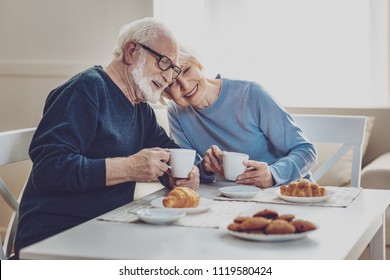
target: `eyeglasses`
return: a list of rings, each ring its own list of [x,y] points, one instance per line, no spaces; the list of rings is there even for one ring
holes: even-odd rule
[[[173,64],[171,60],[166,56],[159,53],[143,44],[139,43],[140,46],[151,53],[152,53],[158,57],[159,59],[157,63],[158,67],[163,71],[166,71],[170,69],[171,68],[173,69],[173,73],[172,78],[174,79],[178,77],[178,76],[181,72],[181,68]]]

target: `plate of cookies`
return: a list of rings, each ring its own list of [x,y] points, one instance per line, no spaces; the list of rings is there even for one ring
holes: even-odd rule
[[[280,215],[275,211],[271,209],[265,209],[258,212],[251,216],[238,216],[231,222],[222,226],[221,229],[225,232],[231,235],[242,239],[267,242],[288,241],[300,239],[317,229],[317,226],[313,223],[309,221],[301,219],[296,219],[294,214],[284,214]]]
[[[289,202],[300,203],[315,203],[325,201],[330,198],[334,195],[334,191],[329,190],[326,188],[317,184],[306,179],[302,179],[300,180],[291,182],[287,185],[280,186],[276,191],[276,195],[282,199]]]

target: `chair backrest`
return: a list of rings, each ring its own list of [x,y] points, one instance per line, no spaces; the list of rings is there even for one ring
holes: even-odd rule
[[[0,132],[0,165],[4,165],[10,163],[28,160],[30,159],[28,152],[31,141],[36,128],[28,128],[11,131]],[[18,220],[19,199],[16,199],[4,182],[0,176],[0,193],[5,202],[9,205],[13,212],[8,226],[4,241],[4,245],[0,251],[0,257],[3,259],[11,256]]]
[[[303,131],[308,140],[315,143],[336,143],[341,144],[339,149],[332,155],[320,166],[316,170],[313,175],[314,179],[317,181],[322,177],[351,149],[353,154],[352,159],[351,181],[350,186],[356,187],[360,187],[360,180],[362,160],[362,147],[364,136],[367,116],[326,115],[292,114],[292,116],[298,125]]]

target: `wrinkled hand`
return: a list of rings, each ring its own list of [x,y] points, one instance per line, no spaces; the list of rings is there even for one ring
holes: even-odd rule
[[[223,153],[218,146],[214,145],[212,145],[206,152],[203,159],[202,164],[204,170],[208,172],[212,172],[219,175],[223,176],[223,172],[222,161]]]
[[[182,178],[178,179],[173,177],[171,173],[171,170],[168,170],[167,173],[169,176],[169,181],[171,185],[173,188],[181,186],[182,187],[187,187],[191,189],[196,190],[199,188],[200,180],[200,175],[198,167],[194,165],[192,169],[189,174],[188,178]]]
[[[156,148],[150,148],[148,149],[144,149],[133,155],[128,158],[129,162],[128,165],[134,181],[148,182],[153,181],[164,174],[168,169],[168,165],[165,163],[168,162],[170,157],[168,149]]]
[[[244,173],[237,177],[236,184],[255,185],[261,188],[266,188],[274,186],[274,181],[268,165],[266,162],[261,162],[250,160],[244,162],[244,165],[248,167]]]

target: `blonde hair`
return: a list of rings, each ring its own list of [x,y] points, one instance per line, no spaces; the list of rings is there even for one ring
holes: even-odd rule
[[[119,31],[119,35],[115,46],[113,52],[114,60],[122,60],[124,55],[124,48],[127,42],[132,40],[146,45],[152,41],[157,39],[160,34],[165,34],[173,38],[175,37],[173,35],[165,25],[155,19],[151,17],[140,19],[132,22],[121,27]]]
[[[193,64],[198,67],[201,71],[204,71],[204,67],[197,55],[194,51],[189,48],[185,46],[180,46],[180,53],[179,60],[179,64],[182,65],[188,62],[192,63]]]

